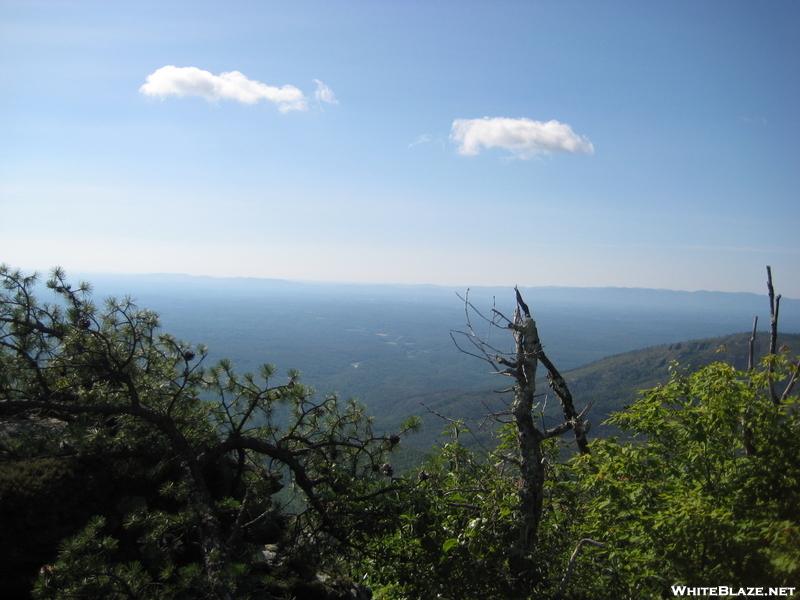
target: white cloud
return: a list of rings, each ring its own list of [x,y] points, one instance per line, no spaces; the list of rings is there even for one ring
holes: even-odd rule
[[[275,87],[250,79],[238,71],[225,72],[217,76],[209,72],[193,67],[164,66],[147,77],[147,83],[140,87],[140,92],[150,96],[163,98],[169,95],[186,96],[199,96],[211,101],[222,99],[234,99],[246,104],[253,104],[263,99],[277,104],[279,111],[284,113],[294,110],[307,110],[307,99],[301,90],[291,85]],[[334,94],[328,89],[331,99]]]
[[[324,102],[331,104],[338,104],[339,102],[335,97],[331,89],[326,85],[318,79],[312,80],[317,83],[317,89],[315,92],[314,96],[316,100]]]
[[[423,134],[419,136],[418,136],[415,141],[409,144],[409,148],[415,146],[419,144],[431,142],[432,138],[430,134]]]
[[[751,117],[741,116],[741,120],[745,123],[750,124],[760,124],[764,125],[767,124],[767,119],[763,117],[749,118]]]
[[[529,158],[538,153],[562,152],[592,154],[594,150],[593,146],[587,138],[575,134],[569,125],[553,120],[545,123],[524,118],[517,119],[484,117],[483,119],[457,119],[453,122],[450,139],[459,144],[458,153],[465,155],[478,155],[482,145],[487,148],[496,147],[506,148],[521,158]]]

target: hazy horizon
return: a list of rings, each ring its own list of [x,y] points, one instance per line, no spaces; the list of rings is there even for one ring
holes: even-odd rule
[[[74,271],[66,270],[67,279],[72,282],[82,279],[92,283],[92,277],[109,278],[155,278],[184,277],[200,280],[204,279],[246,281],[268,281],[314,285],[348,286],[409,287],[454,289],[458,290],[507,288],[512,291],[516,284],[485,285],[467,284],[448,284],[426,283],[355,281],[262,277],[254,276],[241,276],[207,275],[173,272],[136,272],[128,273],[104,271]],[[767,296],[765,269],[763,280],[763,291],[733,291],[713,290],[705,288],[693,289],[656,288],[652,287],[605,285],[588,286],[570,285],[517,285],[522,289],[542,289],[611,290],[641,290],[692,293],[751,294],[762,296]],[[798,299],[783,293],[780,288],[781,282],[773,269],[773,276],[775,287],[775,294],[787,299]],[[27,272],[37,271],[42,281],[49,276],[52,267],[47,269],[32,269]]]

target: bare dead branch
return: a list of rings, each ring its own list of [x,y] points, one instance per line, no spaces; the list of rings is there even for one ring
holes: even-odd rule
[[[758,320],[758,316],[755,316],[753,326],[752,334],[749,343],[748,368],[748,370],[753,369],[754,365],[754,346],[756,338]]]
[[[454,333],[459,333],[467,337],[476,348],[478,348],[483,352],[492,356],[499,356],[510,355],[511,353],[501,350],[488,343],[489,334],[486,335],[487,339],[483,340],[476,335],[471,329],[469,333],[458,331],[454,331]],[[491,327],[500,327],[496,325],[491,325]]]
[[[455,420],[445,416],[429,407],[423,403],[420,404],[434,415],[446,421],[455,425],[462,425],[464,421]],[[486,452],[491,455],[495,454],[491,450],[490,451],[468,426],[464,428],[472,437],[477,444]],[[479,432],[484,425],[476,422],[478,421],[470,420],[478,426]]]
[[[530,318],[531,314],[529,309],[527,305],[522,298],[517,286],[514,287],[515,291],[516,301],[518,305],[522,310],[525,317]]]
[[[568,431],[574,428],[574,422],[570,421],[566,421],[544,432],[544,438],[549,439],[553,437],[557,437],[562,435]]]
[[[800,359],[794,367],[794,372],[789,380],[785,389],[780,399],[781,402],[785,401],[789,396],[795,384],[800,376]]]
[[[514,391],[514,386],[500,390],[494,390],[494,393],[502,394],[512,392]],[[499,372],[499,371],[495,373],[498,374],[508,374],[505,372]]]
[[[503,422],[499,417],[507,416],[512,414],[511,410],[496,411],[492,411],[486,402],[482,402],[483,407],[487,411],[479,425],[478,431],[482,431],[491,429],[494,423]]]
[[[495,308],[494,307],[492,312],[496,315],[500,317],[504,320],[509,324],[509,327],[506,327],[506,329],[510,327],[513,323],[513,321],[509,319],[499,311]]]
[[[502,351],[492,348],[489,342],[493,328],[504,329],[508,327],[501,326],[494,317],[490,319],[487,317],[469,301],[469,288],[464,297],[458,294],[457,295],[465,304],[466,323],[470,332],[470,336],[475,338],[481,345],[490,348],[494,353],[505,354]],[[486,338],[482,339],[478,337],[472,325],[469,313],[470,309],[488,324],[488,328]],[[495,317],[499,316],[505,320],[511,325],[511,322],[497,310],[496,305],[493,305],[492,313]]]
[[[457,349],[461,352],[487,362],[492,365],[493,368],[498,369],[497,364],[489,357],[493,355],[486,352],[481,348],[480,343],[475,341],[475,339],[465,332],[455,331],[451,331],[450,335]],[[476,354],[461,347],[453,334],[456,333],[464,336],[483,353],[482,355]]]
[[[578,416],[578,419],[582,419],[585,415],[590,410],[594,403],[594,401],[590,401],[584,408]]]
[[[441,414],[431,408],[423,403],[419,403],[424,407],[431,413],[440,418],[450,423],[458,425],[459,421],[452,419]]]
[[[494,319],[490,319],[483,315],[469,300],[469,289],[467,290],[464,297],[457,293],[456,294],[464,303],[464,307],[467,325],[470,331],[474,333],[469,312],[470,308],[474,312],[491,326],[496,326]]]
[[[767,265],[767,283],[770,308],[770,322],[769,355],[772,356],[776,355],[777,349],[778,319],[781,295],[775,295],[773,285],[771,267]],[[770,396],[774,403],[778,403],[780,399],[775,391],[774,383],[770,380],[769,388]],[[774,371],[774,367],[771,361],[768,367],[768,373],[771,375]]]
[[[502,365],[510,368],[515,369],[519,368],[519,363],[515,360],[507,359],[499,355],[496,359],[497,362]]]
[[[580,552],[584,545],[588,544],[604,548],[605,544],[588,538],[583,538],[577,545],[570,559],[566,568],[559,588],[553,600],[559,600],[564,597],[570,576],[576,560]]]
[[[767,265],[767,283],[770,308],[770,330],[769,353],[771,355],[776,354],[777,344],[777,330],[779,307],[781,295],[775,296],[772,278],[771,267]]]
[[[583,415],[587,411],[586,407],[579,416],[576,410],[573,399],[566,382],[563,377],[546,355],[542,349],[539,358],[542,363],[548,371],[548,379],[550,386],[554,391],[560,400],[566,421],[573,422],[576,441],[581,454],[590,454],[586,433],[589,429],[585,425]]]

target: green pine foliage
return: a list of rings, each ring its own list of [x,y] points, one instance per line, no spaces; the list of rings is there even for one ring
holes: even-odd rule
[[[418,423],[410,419],[395,435],[374,435],[371,419],[357,401],[340,402],[334,395],[318,399],[293,370],[276,384],[275,367],[266,364],[255,374],[237,375],[228,360],[206,369],[206,347],[186,344],[160,331],[157,314],[139,308],[129,299],[108,299],[100,309],[91,300],[91,286],[83,283],[73,289],[59,268],[46,283],[55,300],[41,303],[35,295],[37,278],[2,266],[0,270],[0,409],[2,420],[0,457],[0,513],[9,530],[22,534],[0,544],[14,570],[3,574],[2,586],[22,598],[37,574],[36,598],[197,598],[271,597],[275,578],[312,578],[319,567],[335,572],[345,556],[358,549],[365,531],[381,528],[388,511],[364,512],[395,490],[388,455]],[[277,545],[279,557],[267,562],[262,548]],[[51,507],[63,495],[72,497]]]

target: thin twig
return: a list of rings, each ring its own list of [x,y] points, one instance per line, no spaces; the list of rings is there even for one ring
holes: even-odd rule
[[[253,496],[253,489],[249,485],[246,490],[244,498],[242,502],[235,522],[228,540],[227,546],[229,551],[235,546],[241,531],[244,519],[248,509],[249,504]]]
[[[445,416],[432,409],[423,403],[420,404],[428,410],[428,411],[442,419],[456,425],[462,424],[466,421],[458,421]],[[487,448],[469,427],[463,428],[470,434],[478,445],[487,453],[491,455],[493,452]],[[477,425],[480,431],[481,425],[477,421],[470,420]]]
[[[791,392],[795,384],[800,376],[800,359],[795,366],[794,371],[780,399],[782,402],[786,400]]]

